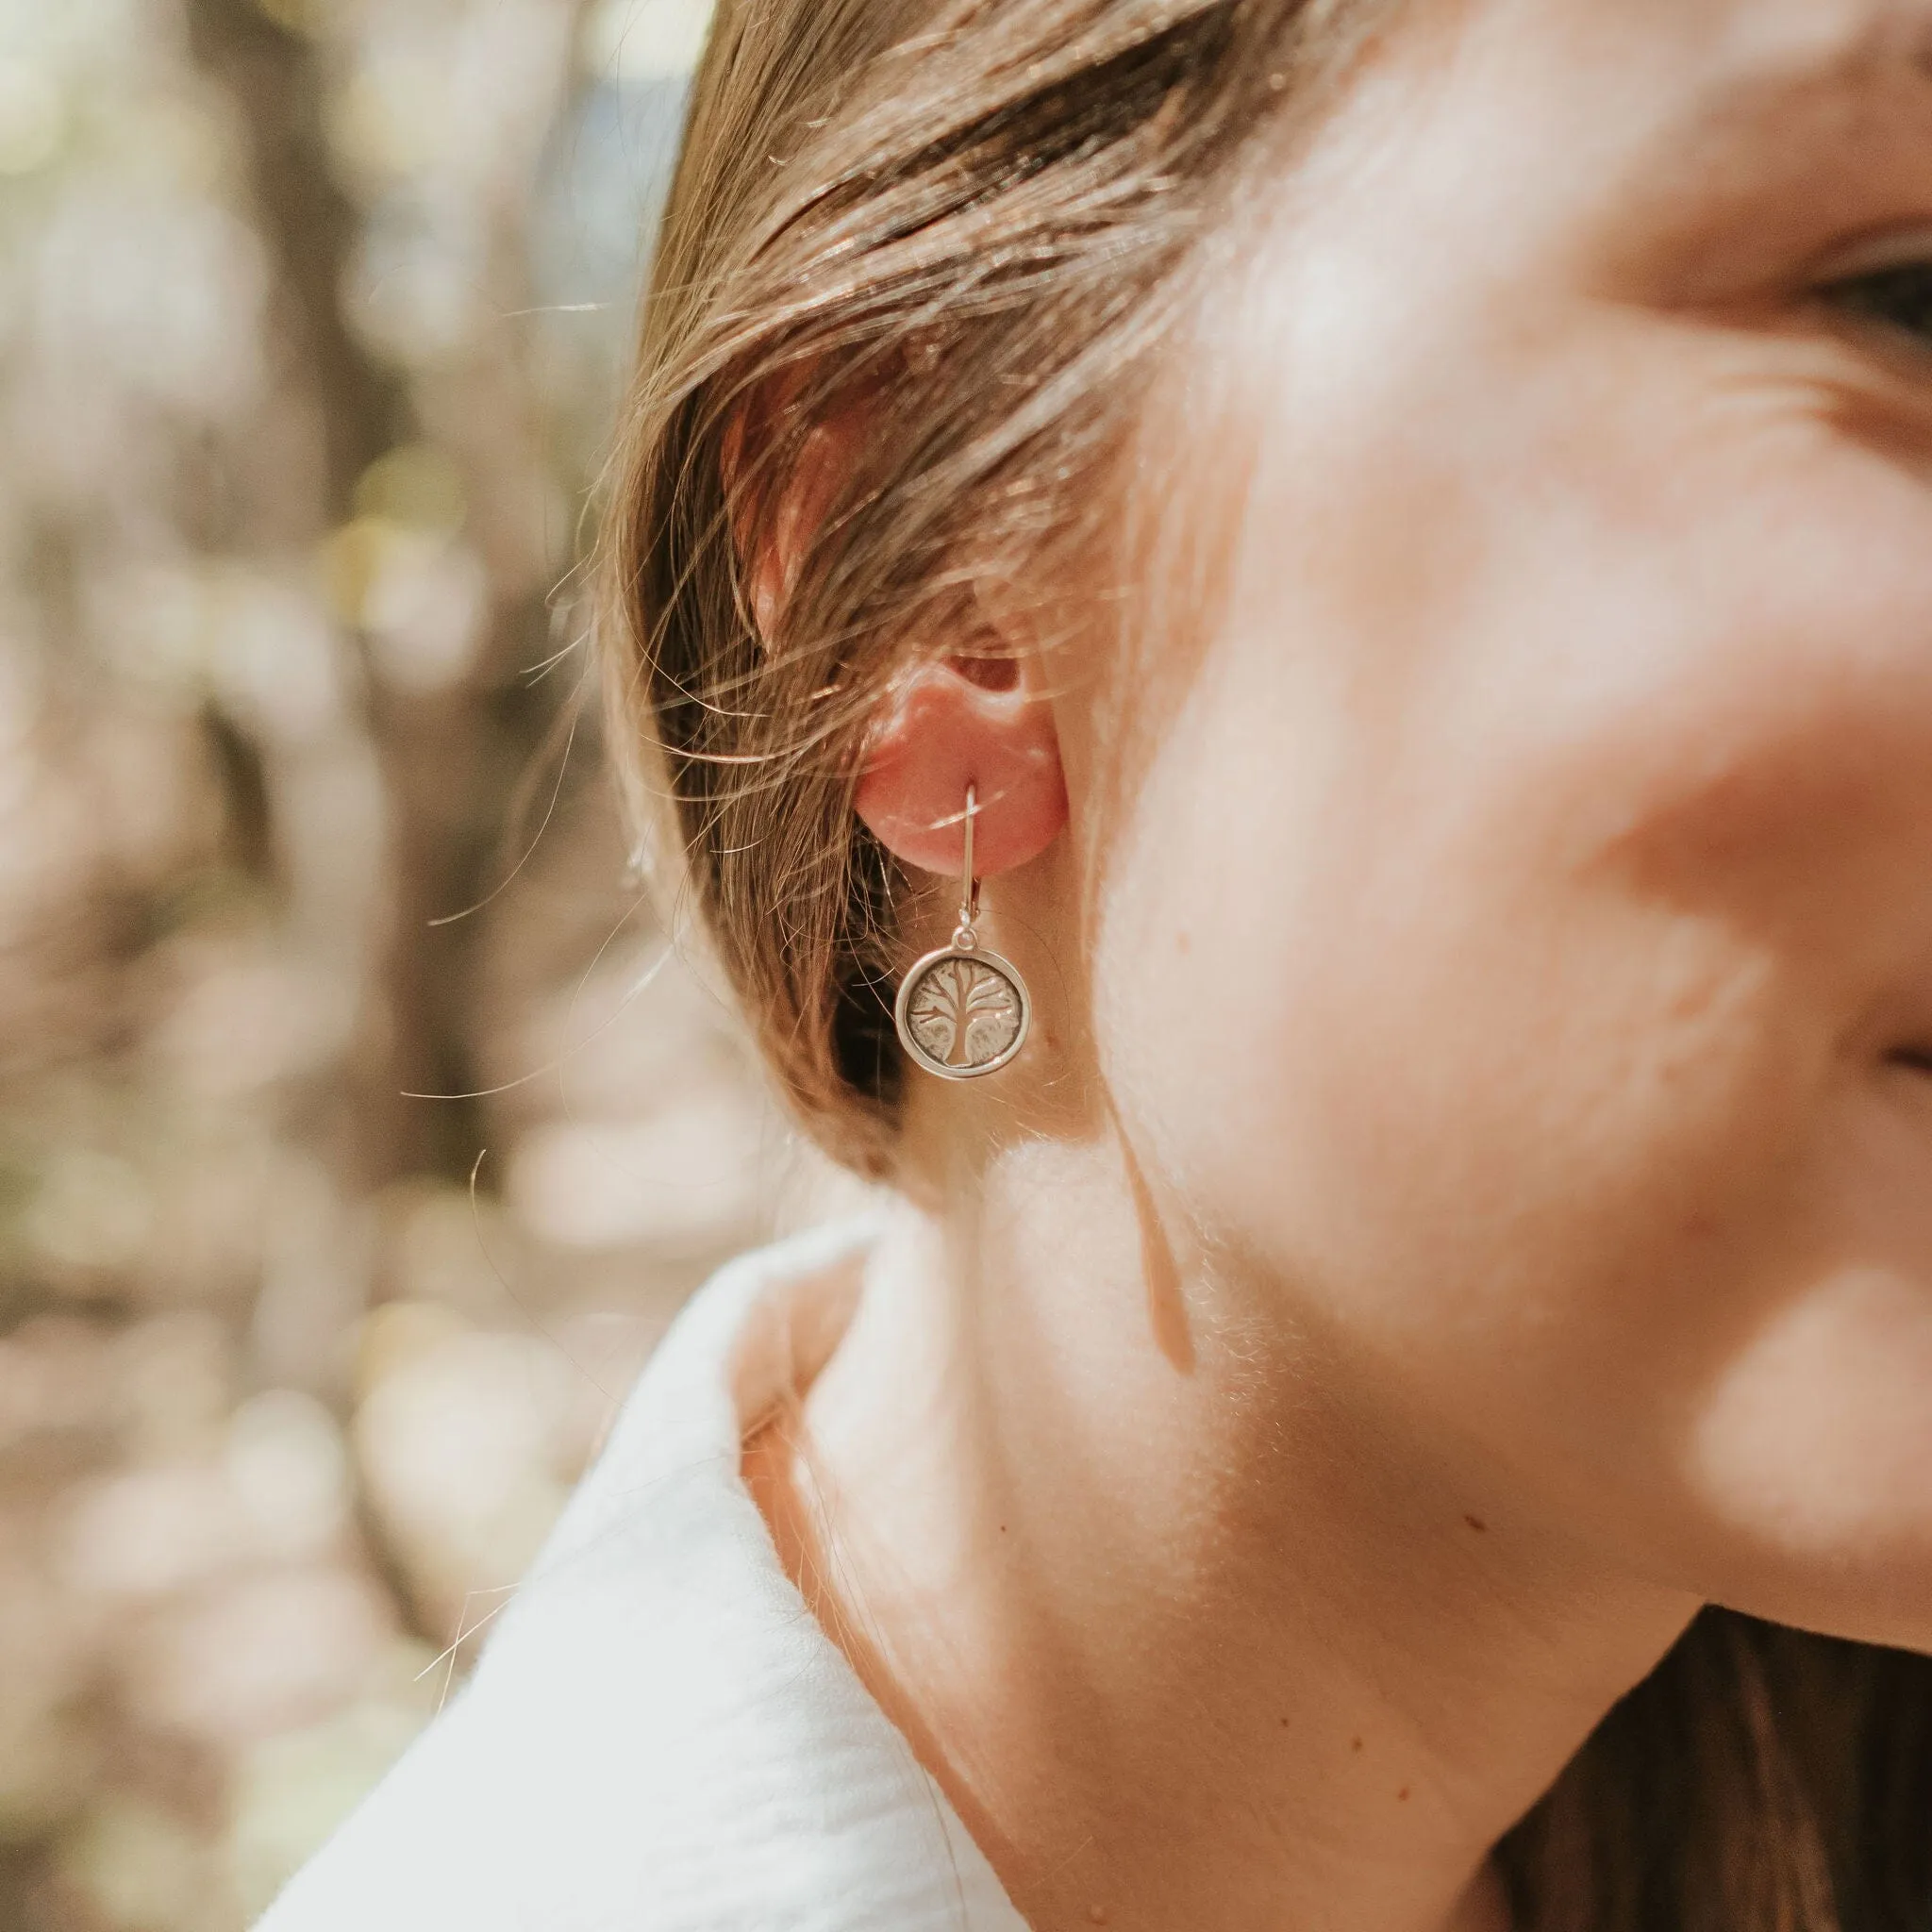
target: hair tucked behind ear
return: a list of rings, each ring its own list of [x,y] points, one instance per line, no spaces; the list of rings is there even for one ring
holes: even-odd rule
[[[975,636],[975,581],[1013,581],[1104,539],[1105,472],[1182,291],[1184,262],[1269,107],[1336,43],[1329,16],[1362,9],[1280,0],[724,0],[700,75],[645,312],[642,371],[630,406],[608,547],[610,694],[637,799],[666,797],[705,922],[792,1105],[834,1156],[874,1174],[891,1169],[899,1066],[887,997],[900,876],[850,808],[861,743],[886,688],[914,652],[1000,651]],[[742,559],[764,554],[788,478],[815,429],[857,410],[864,432],[770,637],[752,623]]]
[[[613,740],[634,808],[678,858],[707,928],[790,1102],[821,1144],[862,1172],[891,1172],[899,1074],[888,1007],[902,880],[851,809],[868,720],[915,653],[976,649],[974,584],[1093,564],[1122,510],[1108,474],[1247,159],[1288,114],[1311,113],[1391,0],[723,0],[701,71],[645,310],[641,361],[623,433],[606,542],[603,641]],[[1608,1721],[1503,1851],[1524,1927],[1539,1932],[1932,1932],[1932,1664],[1709,1613]],[[743,559],[767,555],[789,479],[816,431],[857,420],[857,452],[766,634],[754,623]]]

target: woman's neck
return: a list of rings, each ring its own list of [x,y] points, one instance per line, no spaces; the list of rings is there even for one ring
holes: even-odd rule
[[[1034,1144],[1001,1157],[967,1205],[938,1220],[905,1209],[879,1244],[854,1324],[791,1424],[755,1445],[747,1466],[798,1578],[865,1678],[951,1797],[1037,1932],[1081,1927],[1441,1932],[1507,1924],[1488,1855],[1611,1706],[1667,1649],[1696,1606],[1607,1572],[1553,1527],[1527,1520],[1495,1480],[1441,1456],[1291,1315],[1288,1290],[1173,1257],[1132,1163],[1108,1141]]]

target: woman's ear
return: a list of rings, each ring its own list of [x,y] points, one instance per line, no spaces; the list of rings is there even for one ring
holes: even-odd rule
[[[987,876],[1022,865],[1042,852],[1068,822],[1068,802],[1051,702],[1038,687],[1038,659],[1027,656],[1014,658],[958,657],[919,664],[901,681],[871,738],[855,801],[858,815],[890,852],[915,868],[958,876],[963,861],[964,820],[969,788],[974,794],[974,872]]]
[[[1021,652],[1009,657],[959,656],[918,664],[901,680],[870,735],[856,800],[858,814],[889,851],[913,868],[957,875],[962,864],[967,793],[974,792],[974,868],[983,877],[1011,869],[1038,856],[1067,824],[1068,807],[1052,706],[1039,687],[1037,657]],[[761,480],[747,471],[751,443],[770,445],[773,416],[795,404],[797,386],[748,406],[728,429],[723,452],[727,494],[734,500],[752,615],[768,648],[777,640],[809,545],[850,473],[870,419],[866,399],[853,400],[810,432],[766,517],[757,513]]]

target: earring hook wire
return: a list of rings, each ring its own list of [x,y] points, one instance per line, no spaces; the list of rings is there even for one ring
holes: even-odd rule
[[[974,822],[978,808],[975,785],[968,784],[964,820],[964,844],[960,921],[962,930],[970,932],[976,923],[980,901],[980,881],[974,872]]]

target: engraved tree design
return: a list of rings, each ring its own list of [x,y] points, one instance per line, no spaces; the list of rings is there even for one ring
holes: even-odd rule
[[[949,1066],[979,1066],[996,1058],[1009,1046],[1019,1031],[1020,1007],[1014,989],[1002,974],[979,962],[962,958],[941,961],[924,976],[915,991],[907,1017],[913,1037],[937,1062]]]

